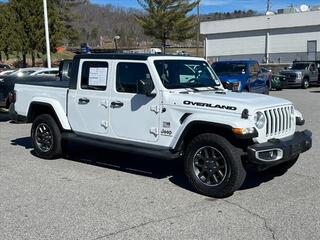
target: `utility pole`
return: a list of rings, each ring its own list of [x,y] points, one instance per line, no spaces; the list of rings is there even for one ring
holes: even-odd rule
[[[199,54],[199,49],[200,33],[200,0],[197,5],[197,28],[196,43],[196,55],[198,58]]]
[[[51,68],[51,61],[50,48],[49,31],[48,22],[47,5],[47,0],[43,0],[44,14],[45,31],[46,44],[47,60],[47,67],[50,68]]]
[[[271,9],[271,5],[270,0],[267,0],[266,8],[266,12],[269,12]]]

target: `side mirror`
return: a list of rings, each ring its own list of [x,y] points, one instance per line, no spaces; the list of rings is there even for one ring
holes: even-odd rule
[[[154,90],[154,86],[152,81],[150,80],[139,80],[137,83],[137,93],[140,94],[141,94],[145,95],[149,97],[153,97],[157,94],[151,92]]]

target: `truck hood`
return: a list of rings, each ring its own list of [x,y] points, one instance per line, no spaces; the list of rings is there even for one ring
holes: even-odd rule
[[[255,111],[259,109],[263,109],[286,105],[291,105],[292,103],[285,99],[270,96],[261,94],[249,93],[244,92],[220,91],[210,91],[192,92],[186,93],[182,90],[181,92],[175,91],[174,95],[167,98],[169,104],[197,109],[227,111],[231,113],[237,113],[241,114],[244,109],[248,109],[250,114]]]
[[[279,72],[281,73],[279,74],[290,74],[301,73],[305,71],[306,70],[283,70]]]
[[[246,79],[247,77],[244,73],[242,76],[242,74],[240,75],[219,75],[219,79],[224,82],[233,82],[242,81]]]

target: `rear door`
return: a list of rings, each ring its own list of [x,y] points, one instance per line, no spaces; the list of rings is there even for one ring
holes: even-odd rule
[[[253,92],[260,93],[264,93],[265,89],[266,81],[266,74],[262,73],[260,67],[258,63],[250,63],[249,65],[250,83],[250,91]]]
[[[68,111],[68,117],[73,130],[78,133],[84,133],[98,135],[107,135],[109,128],[109,112],[108,101],[109,99],[108,94],[109,88],[107,87],[108,83],[111,62],[104,60],[81,59],[79,65],[79,69],[77,83],[77,90],[70,90],[69,94]]]
[[[266,85],[267,81],[268,76],[267,73],[264,73],[262,72],[260,67],[258,63],[256,63],[254,64],[255,70],[257,73],[257,92],[262,93],[263,93],[266,91],[267,83]]]

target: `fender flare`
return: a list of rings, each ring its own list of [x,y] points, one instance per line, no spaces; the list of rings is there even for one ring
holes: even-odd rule
[[[41,98],[33,98],[30,103],[27,112],[28,112],[27,117],[27,121],[29,122],[32,116],[31,113],[32,115],[33,108],[37,106],[41,106],[49,108],[55,116],[57,120],[61,127],[65,130],[71,130],[71,127],[69,122],[65,111],[61,104],[57,100],[53,99],[40,97]]]
[[[236,116],[225,117],[221,118],[221,115],[217,115],[214,117],[213,115],[203,114],[192,114],[185,118],[184,121],[180,127],[175,134],[174,138],[170,145],[170,149],[177,150],[177,149],[183,140],[184,137],[189,129],[198,124],[206,124],[211,127],[220,128],[226,129],[231,131],[232,128],[241,128],[250,127],[250,120],[246,119],[241,119],[240,115],[236,122],[235,120]]]

